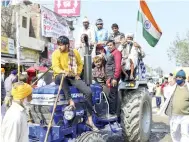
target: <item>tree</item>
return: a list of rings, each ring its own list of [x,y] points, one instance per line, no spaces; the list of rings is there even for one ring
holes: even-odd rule
[[[13,12],[14,6],[11,6],[7,7],[1,7],[1,35],[7,37],[14,39],[15,39],[16,30],[16,26],[14,22],[13,23],[14,19],[14,15],[13,15],[14,13]]]
[[[170,59],[171,60],[177,61],[176,62],[177,66],[178,64],[182,66],[189,66],[189,32],[188,32],[185,38],[182,39],[178,36],[180,35],[177,35],[175,40],[172,43],[168,50],[168,56]]]

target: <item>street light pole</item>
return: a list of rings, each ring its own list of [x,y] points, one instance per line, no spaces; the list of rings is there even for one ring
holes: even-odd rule
[[[19,18],[20,20],[18,13],[18,11],[16,11],[16,40],[17,54],[17,58],[18,72],[18,82],[20,79],[20,45],[19,34],[19,30],[20,26],[19,25],[20,21]]]

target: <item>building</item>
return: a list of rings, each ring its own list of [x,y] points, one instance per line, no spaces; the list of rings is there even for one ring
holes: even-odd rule
[[[57,48],[56,41],[57,37],[45,35],[42,34],[42,30],[44,31],[48,29],[43,29],[45,25],[43,20],[49,20],[44,18],[44,12],[42,15],[41,8],[45,9],[46,13],[49,14],[49,17],[55,17],[59,26],[64,25],[64,28],[68,29],[70,39],[73,39],[73,31],[69,29],[73,29],[73,21],[68,21],[62,17],[50,10],[46,8],[42,7],[38,4],[34,4],[28,1],[27,1],[15,6],[2,7],[1,16],[2,14],[1,27],[2,46],[1,53],[1,66],[6,68],[6,73],[9,73],[13,69],[17,68],[16,35],[16,21],[18,21],[19,27],[20,54],[20,58],[21,66],[24,71],[28,66],[40,65],[44,63],[51,65],[51,55],[53,51]],[[50,25],[51,28],[56,29],[54,25]],[[16,19],[16,11],[18,14],[18,19]]]

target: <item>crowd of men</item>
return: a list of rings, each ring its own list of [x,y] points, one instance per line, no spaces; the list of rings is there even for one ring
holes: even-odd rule
[[[86,46],[90,49],[90,53],[92,57],[93,67],[92,76],[93,74],[93,80],[105,87],[109,88],[108,100],[110,109],[109,108],[110,117],[116,117],[117,110],[118,88],[119,81],[127,79],[132,80],[136,80],[135,69],[138,65],[138,61],[144,57],[144,54],[141,49],[140,45],[133,41],[134,37],[133,33],[126,36],[123,33],[119,32],[119,28],[117,24],[112,24],[113,33],[108,36],[107,30],[103,28],[103,19],[97,19],[95,33],[90,28],[88,18],[83,19],[83,29],[81,33],[81,40],[79,46],[74,47],[70,47],[70,42],[68,37],[64,36],[60,36],[57,41],[58,47],[52,54],[52,67],[54,75],[54,83],[58,85],[62,84],[62,89],[67,100],[72,108],[75,108],[75,104],[71,97],[69,86],[72,85],[78,88],[80,92],[84,94],[86,102],[88,119],[86,125],[94,131],[98,131],[98,128],[94,124],[92,118],[92,113],[93,109],[92,102],[92,92],[89,86],[81,79],[83,70],[84,61],[83,57],[86,52]],[[2,123],[2,134],[3,142],[13,141],[16,142],[24,142],[28,141],[28,137],[27,116],[24,110],[26,109],[30,101],[31,101],[32,87],[26,83],[22,82],[17,82],[11,85],[11,89],[9,92],[13,97],[10,108],[7,111]],[[184,141],[189,141],[189,132],[186,128],[189,124],[188,119],[189,121],[189,90],[186,81],[186,73],[182,70],[175,75],[175,87],[172,92],[170,91],[171,96],[167,97],[165,104],[169,104],[170,100],[172,101],[171,120],[171,133],[174,140],[180,137],[175,134],[177,133],[181,133],[180,139]],[[181,126],[182,131],[178,131],[173,128]],[[90,42],[86,43],[86,38],[87,36]],[[63,84],[60,83],[63,76]],[[184,102],[180,106],[179,102]]]

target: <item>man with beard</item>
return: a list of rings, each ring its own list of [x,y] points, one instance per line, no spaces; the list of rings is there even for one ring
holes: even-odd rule
[[[134,34],[130,33],[129,33],[126,38],[126,41],[123,36],[122,38],[124,39],[121,39],[122,43],[118,48],[119,52],[120,50],[122,54],[122,70],[126,78],[130,78],[128,79],[133,80],[134,78],[134,70],[136,67],[138,63],[139,55],[139,53],[141,53],[141,57],[142,57],[142,53],[141,48],[139,44],[133,41],[134,37]],[[129,77],[127,73],[125,72],[128,70],[132,71],[131,72]]]
[[[97,44],[95,52],[96,55],[103,54],[101,53],[106,53],[108,56],[109,52],[109,51],[107,47],[106,48],[106,43],[108,40],[108,31],[104,28],[103,27],[103,20],[99,18],[98,20],[97,18],[96,24],[95,39],[96,44]]]
[[[95,39],[94,30],[90,27],[90,23],[87,17],[86,16],[83,20],[83,26],[80,32],[78,42],[78,46],[77,44],[76,48],[83,46],[82,45],[81,39],[80,41],[82,35],[85,34],[88,36],[89,40],[89,45],[92,46],[94,45]]]

